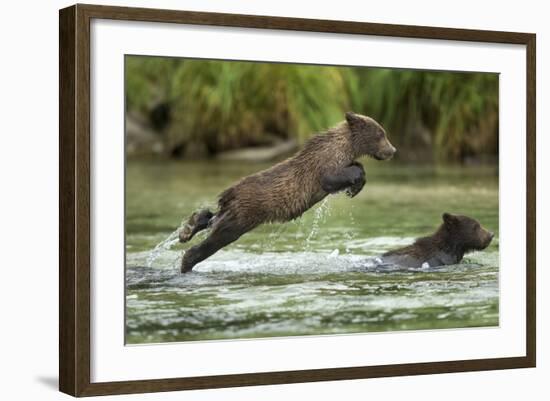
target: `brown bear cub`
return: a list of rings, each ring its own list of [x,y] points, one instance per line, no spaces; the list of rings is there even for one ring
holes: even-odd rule
[[[443,213],[443,223],[433,235],[419,238],[411,245],[384,253],[381,258],[383,263],[408,267],[432,267],[456,264],[461,261],[465,253],[475,250],[483,250],[488,246],[495,235],[483,228],[477,220],[466,216]]]
[[[296,155],[267,169],[246,177],[221,193],[218,202],[218,211],[214,213],[208,210],[202,210],[194,213],[179,234],[180,242],[188,242],[197,232],[211,227],[208,237],[199,244],[192,247],[185,252],[182,260],[181,271],[188,272],[197,264],[249,231],[263,223],[276,222],[286,222],[297,218],[329,194],[345,191],[351,198],[360,192],[366,182],[364,167],[354,160],[362,156],[370,156],[378,160],[390,159],[396,150],[389,141],[383,128],[372,118],[350,112],[345,114],[345,120],[324,133],[313,136]]]

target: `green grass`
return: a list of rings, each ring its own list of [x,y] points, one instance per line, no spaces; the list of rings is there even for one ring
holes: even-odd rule
[[[468,157],[480,155],[496,155],[498,151],[498,75],[489,73],[465,73],[367,68],[201,60],[138,56],[126,56],[126,95],[128,111],[147,120],[155,105],[168,104],[171,111],[168,125],[161,132],[167,155],[174,154],[175,149],[204,149],[206,153],[212,155],[228,149],[269,144],[275,140],[293,138],[302,143],[315,133],[324,130],[342,120],[345,111],[351,110],[372,116],[386,127],[391,139],[400,149],[398,157],[416,158],[439,161],[463,161]]]

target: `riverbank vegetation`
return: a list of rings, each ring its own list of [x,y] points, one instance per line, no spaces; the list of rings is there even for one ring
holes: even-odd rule
[[[205,60],[139,56],[126,56],[127,141],[130,153],[141,154],[155,153],[168,158],[209,158],[234,149],[275,145],[287,141],[302,143],[315,133],[322,131],[342,120],[345,111],[350,110],[373,117],[385,127],[391,140],[399,149],[399,158],[407,161],[467,163],[471,161],[495,160],[498,156],[498,75],[490,73],[463,73],[371,68]]]

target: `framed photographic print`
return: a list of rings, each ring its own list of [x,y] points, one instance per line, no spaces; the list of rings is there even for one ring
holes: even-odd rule
[[[75,5],[60,11],[60,391],[76,396],[132,393],[532,367],[536,361],[535,316],[535,34],[86,5]]]

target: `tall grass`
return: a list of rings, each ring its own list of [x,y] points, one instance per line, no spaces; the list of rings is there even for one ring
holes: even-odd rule
[[[482,153],[493,154],[497,151],[498,107],[498,78],[497,74],[432,72],[370,68],[199,60],[136,56],[128,56],[126,62],[126,91],[128,111],[147,117],[157,104],[170,105],[170,119],[162,135],[168,155],[175,149],[203,146],[208,154],[241,147],[267,144],[279,139],[293,138],[300,142],[342,120],[345,110],[351,110],[370,115],[383,124],[394,142],[400,146],[400,153],[417,149],[429,149],[428,157],[443,160],[459,161],[468,156]]]
[[[369,90],[362,107],[378,118],[392,133],[392,138],[396,138],[396,142],[404,147],[424,146],[431,149],[433,157],[437,160],[462,160],[466,157],[481,154],[498,154],[498,75],[485,73],[430,72],[406,70],[372,69],[359,72],[364,86]]]

